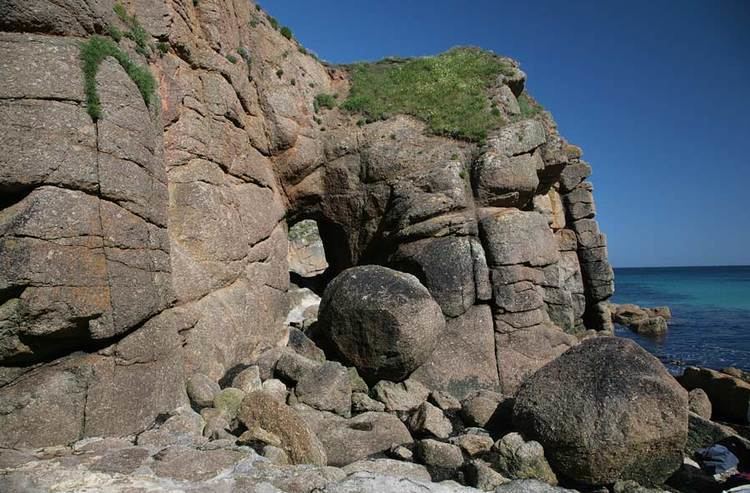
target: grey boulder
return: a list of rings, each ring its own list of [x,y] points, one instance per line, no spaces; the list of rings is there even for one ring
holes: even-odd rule
[[[513,411],[513,423],[526,437],[541,443],[553,468],[559,474],[590,485],[610,484],[620,479],[632,479],[646,485],[661,483],[680,467],[687,436],[688,415],[687,394],[667,371],[660,362],[632,341],[611,337],[600,337],[584,341],[541,369],[526,381],[518,393]]]
[[[327,287],[321,303],[319,322],[325,338],[348,363],[356,367],[365,379],[374,380],[383,379],[402,380],[428,359],[434,349],[439,335],[444,330],[445,322],[440,307],[416,277],[380,266],[362,266],[348,269],[337,276]]]

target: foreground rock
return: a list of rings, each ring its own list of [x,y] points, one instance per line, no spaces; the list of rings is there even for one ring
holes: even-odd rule
[[[312,431],[316,434],[326,453],[328,465],[343,466],[366,458],[385,454],[392,446],[397,445],[410,444],[413,440],[405,425],[395,416],[391,414],[378,412],[366,412],[350,419],[346,419],[331,413],[323,412],[299,406],[296,410]]]
[[[431,354],[437,342],[437,336],[444,329],[445,323],[441,309],[424,286],[414,276],[379,266],[365,266],[350,268],[337,276],[326,289],[321,305],[319,320],[325,337],[346,361],[357,368],[366,379],[375,380],[381,379],[402,380],[423,363]]]
[[[642,484],[661,484],[680,466],[688,428],[687,394],[656,359],[632,341],[608,337],[586,340],[540,370],[526,382],[518,394],[513,413],[513,422],[527,437],[538,441],[543,445],[551,464],[557,473],[591,485],[610,484],[620,479],[633,479]]]
[[[26,451],[0,450],[0,490],[4,493],[48,493],[64,491],[91,491],[113,493],[130,493],[138,491],[163,492],[201,492],[378,493],[388,491],[408,493],[478,493],[475,489],[462,486],[456,483],[432,483],[424,468],[415,464],[374,461],[364,461],[346,469],[318,466],[284,466],[274,465],[247,447],[239,447],[228,441],[222,441],[206,447],[170,447],[166,449],[135,446],[127,439],[106,439],[94,438],[75,443],[72,447],[58,447],[54,449]]]
[[[505,476],[514,479],[536,479],[552,485],[557,485],[557,478],[545,458],[543,448],[538,442],[532,441],[525,442],[519,433],[509,433],[495,444],[494,449],[496,453],[495,468]]]

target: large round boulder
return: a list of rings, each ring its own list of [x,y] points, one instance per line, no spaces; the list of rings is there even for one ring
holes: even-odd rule
[[[632,341],[613,337],[601,337],[588,340],[569,350],[531,376],[520,389],[513,409],[513,423],[527,438],[541,442],[552,466],[558,474],[591,485],[611,484],[620,479],[631,479],[647,485],[663,483],[680,466],[688,430],[688,394],[656,359]]]
[[[374,381],[382,379],[400,381],[425,362],[434,350],[438,336],[444,330],[445,322],[441,309],[424,286],[414,276],[384,267],[371,265],[350,268],[339,274],[327,287],[321,303],[319,321],[323,336],[348,364],[356,367],[365,378]]]

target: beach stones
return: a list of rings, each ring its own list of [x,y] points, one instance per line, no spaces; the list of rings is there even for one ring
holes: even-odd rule
[[[601,337],[584,341],[538,371],[520,388],[513,411],[513,423],[522,432],[524,437],[541,443],[552,466],[558,474],[591,485],[610,484],[620,479],[633,479],[642,484],[658,484],[667,479],[681,464],[688,431],[688,393],[679,385],[658,360],[632,341],[610,337]]]
[[[323,335],[346,362],[357,368],[364,378],[373,381],[381,379],[399,381],[404,379],[430,356],[445,325],[445,321],[440,307],[416,277],[387,268],[373,265],[350,268],[338,275],[327,288],[321,303],[320,322]]]

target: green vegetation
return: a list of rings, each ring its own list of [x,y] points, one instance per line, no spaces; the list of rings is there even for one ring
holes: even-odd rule
[[[491,111],[487,90],[496,80],[498,75],[512,73],[512,69],[491,53],[473,48],[457,48],[434,57],[411,59],[389,59],[376,63],[357,64],[352,67],[352,85],[349,97],[342,105],[347,110],[363,114],[368,121],[387,118],[396,114],[408,114],[424,120],[432,133],[473,141],[483,141],[490,129],[498,127],[504,123],[501,113]]]
[[[279,21],[269,14],[266,14],[267,18],[270,23],[271,27],[276,30],[278,30],[280,25],[279,26]]]
[[[284,26],[280,29],[280,33],[287,39],[291,40],[293,36],[292,30],[288,27]]]
[[[101,117],[101,103],[96,86],[96,76],[103,60],[111,56],[117,60],[138,88],[146,105],[150,106],[156,86],[156,82],[148,68],[138,65],[131,61],[127,54],[121,50],[113,40],[99,36],[94,36],[80,45],[80,55],[84,76],[87,110],[92,119],[97,122]]]
[[[124,24],[128,26],[130,30],[123,35],[129,38],[135,42],[136,46],[136,52],[146,57],[148,57],[150,53],[150,47],[148,42],[150,38],[149,34],[142,26],[136,17],[137,16],[130,16],[123,5],[117,2],[112,9]],[[115,41],[120,41],[115,38],[114,37]]]
[[[542,111],[542,107],[537,103],[533,100],[524,92],[518,98],[519,107],[521,112],[521,118],[529,118],[533,116]]]
[[[107,27],[106,25],[106,32],[114,41],[119,43],[123,37],[123,33],[117,27],[112,25],[108,25]]]
[[[226,58],[230,63],[235,64],[237,63],[238,59],[234,55],[230,54],[229,54],[225,56],[227,57]]]
[[[280,78],[282,77],[284,73],[283,69],[278,69],[276,72],[277,77]]]
[[[169,44],[165,42],[158,42],[156,46],[161,56],[165,55],[168,52],[169,48]]]
[[[321,93],[315,96],[313,104],[314,104],[314,110],[317,114],[320,108],[333,109],[337,104],[335,95]]]
[[[247,64],[251,64],[251,58],[248,50],[244,47],[239,47],[237,51],[238,53]]]

